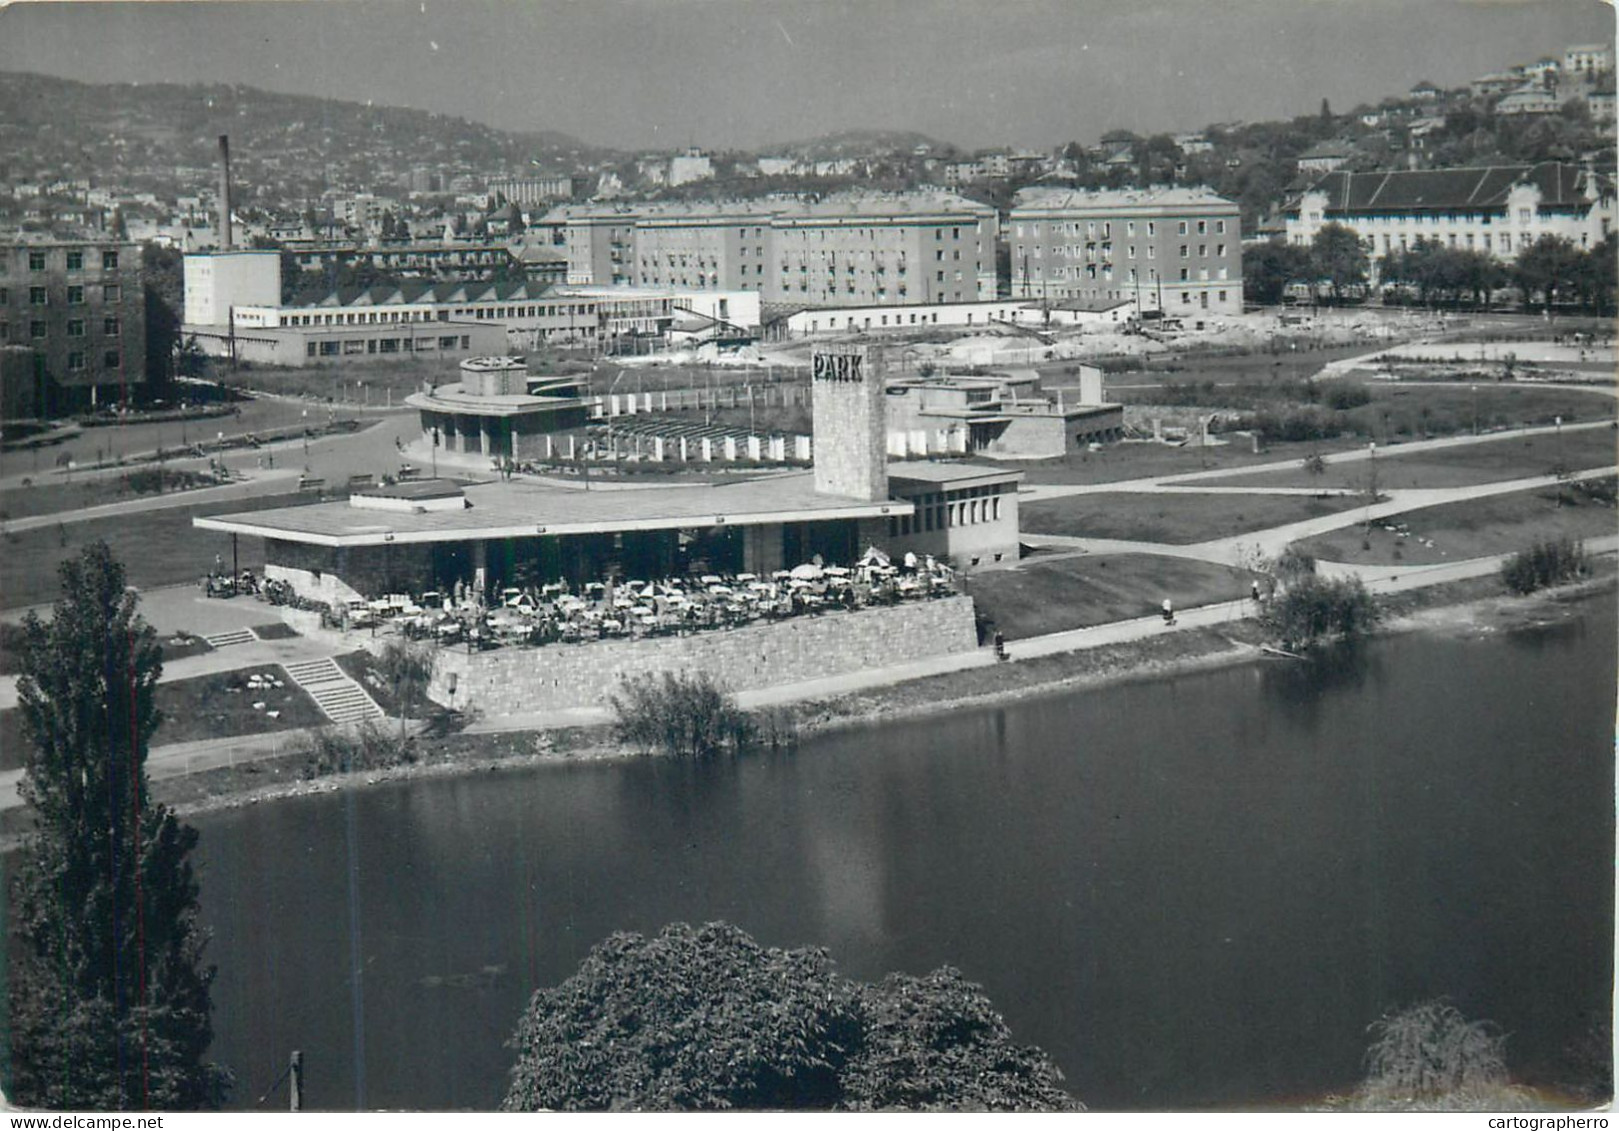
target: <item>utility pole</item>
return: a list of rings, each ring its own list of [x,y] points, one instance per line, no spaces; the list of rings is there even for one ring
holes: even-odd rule
[[[295,1050],[291,1053],[289,1068],[289,1111],[299,1113],[302,1109],[304,1080],[303,1065],[303,1055],[301,1050]]]

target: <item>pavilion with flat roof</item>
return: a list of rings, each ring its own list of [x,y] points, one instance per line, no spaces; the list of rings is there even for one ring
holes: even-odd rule
[[[815,492],[811,473],[795,472],[732,483],[663,488],[587,490],[518,481],[461,486],[441,480],[409,482],[355,493],[347,500],[193,519],[199,528],[264,539],[267,576],[290,583],[299,594],[330,602],[452,588],[457,581],[490,589],[563,580],[576,584],[608,577],[660,577],[699,573],[769,573],[821,556],[826,562],[853,562],[866,545],[885,543],[889,519],[911,516],[913,505],[899,500],[866,501]]]
[[[775,473],[719,484],[585,489],[520,479],[465,485],[446,480],[416,481],[357,489],[347,500],[194,518],[198,528],[264,539],[267,577],[288,583],[302,596],[331,603],[452,589],[459,583],[484,593],[563,580],[575,585],[616,577],[650,579],[699,574],[769,574],[819,559],[829,565],[853,565],[871,546],[894,554],[934,555],[966,568],[1011,564],[1018,558],[1017,471],[969,463],[889,462],[886,455],[885,397],[881,354],[847,350],[815,359],[814,471]],[[502,403],[526,377],[511,360],[462,365],[463,389],[474,401]],[[446,394],[432,393],[413,400],[426,415]]]

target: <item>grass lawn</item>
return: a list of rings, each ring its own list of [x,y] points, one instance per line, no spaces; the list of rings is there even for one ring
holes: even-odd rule
[[[1611,391],[1544,387],[1527,383],[1453,383],[1406,385],[1396,382],[1367,382],[1366,387],[1373,397],[1371,403],[1346,413],[1354,428],[1366,437],[1380,442],[1471,432],[1476,414],[1478,427],[1484,430],[1532,425],[1550,425],[1560,415],[1565,424],[1615,418],[1615,401]]]
[[[147,511],[7,533],[0,543],[0,608],[17,608],[52,601],[58,594],[57,565],[94,541],[105,540],[124,564],[129,583],[141,589],[196,581],[211,570],[216,553],[229,566],[232,561],[231,535],[194,529],[190,523],[194,515],[258,510],[316,501],[310,497],[293,494],[236,499]],[[262,545],[259,539],[243,538],[239,547],[239,567],[257,570],[263,566]]]
[[[1555,435],[1510,435],[1473,445],[1402,455],[1399,447],[1377,449],[1377,476],[1379,489],[1441,488],[1502,481],[1550,473],[1562,457],[1573,471],[1616,464],[1616,433],[1609,428],[1565,432],[1560,439]],[[1364,461],[1327,465],[1323,473],[1317,476],[1300,467],[1204,481],[1201,485],[1216,485],[1366,489],[1367,466]]]
[[[1138,617],[1157,612],[1166,596],[1182,609],[1248,595],[1253,575],[1246,571],[1192,560],[1148,555],[1127,554],[1061,557],[1047,562],[1027,561],[1016,569],[986,571],[971,578],[969,590],[980,613],[1011,640]]]
[[[1027,533],[1154,542],[1187,545],[1340,512],[1364,505],[1363,499],[1344,497],[1133,493],[1090,494],[1021,504],[1020,511],[1022,530]]]
[[[1574,491],[1566,494],[1563,507],[1556,507],[1556,494],[1550,488],[1455,503],[1415,511],[1375,524],[1369,536],[1361,525],[1306,539],[1301,547],[1321,559],[1355,564],[1420,565],[1458,561],[1521,550],[1538,541],[1563,536],[1586,538],[1619,533],[1619,515],[1614,508],[1588,499]]]
[[[1004,461],[998,466],[1024,472],[1028,484],[1094,484],[1153,477],[1167,477],[1226,467],[1235,468],[1290,459],[1301,459],[1315,451],[1329,452],[1351,450],[1364,444],[1351,438],[1314,444],[1304,443],[1282,443],[1263,445],[1261,453],[1255,454],[1247,437],[1235,437],[1228,443],[1203,449],[1196,447],[1177,447],[1149,441],[1107,444],[1098,452],[1077,452],[1058,459],[1035,461]],[[993,457],[977,455],[973,458],[993,462]]]
[[[1143,369],[1107,374],[1104,387],[1109,390],[1174,383],[1198,383],[1202,382],[1260,384],[1297,381],[1311,377],[1331,362],[1374,352],[1380,346],[1375,341],[1314,350],[1285,350],[1276,354],[1264,352],[1233,356],[1196,356],[1154,355]],[[1042,367],[1052,380],[1063,374],[1063,366]],[[1141,402],[1145,397],[1138,395],[1131,398]]]
[[[10,623],[0,623],[0,675],[15,675],[20,671],[18,650],[22,637],[22,625]],[[176,636],[160,637],[159,641],[163,661],[167,662],[185,657],[204,654],[213,651],[212,647],[199,636],[187,636],[183,638]]]
[[[54,479],[50,482],[37,482],[27,487],[7,491],[0,495],[0,514],[9,519],[87,508],[137,498],[156,497],[160,472],[165,494],[217,486],[218,480],[192,471],[153,468],[132,470],[121,475],[85,478],[73,484]]]
[[[278,666],[261,666],[247,671],[213,674],[158,684],[156,702],[164,717],[152,741],[154,746],[212,738],[223,738],[326,725],[330,722],[305,692],[294,684]],[[24,763],[21,709],[0,710],[0,769],[16,769]],[[283,682],[284,687],[255,690],[245,687],[247,676],[270,674]],[[262,710],[252,706],[259,702],[266,704]],[[280,713],[271,719],[269,711]]]

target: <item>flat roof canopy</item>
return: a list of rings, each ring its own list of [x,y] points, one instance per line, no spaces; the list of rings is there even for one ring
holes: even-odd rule
[[[913,515],[913,503],[891,499],[872,502],[814,492],[812,473],[797,472],[720,485],[583,490],[521,482],[498,482],[466,487],[467,508],[418,512],[369,510],[338,502],[193,518],[194,526],[203,529],[333,547],[407,543],[424,543],[690,528],[695,526],[752,525]]]

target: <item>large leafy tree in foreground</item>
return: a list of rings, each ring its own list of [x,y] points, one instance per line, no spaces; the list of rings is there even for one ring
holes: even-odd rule
[[[190,859],[199,834],[150,799],[144,759],[159,718],[154,696],[162,665],[154,631],[136,614],[137,596],[126,588],[124,571],[104,543],[95,543],[60,567],[62,591],[48,624],[31,615],[24,623],[18,691],[28,751],[20,795],[33,808],[35,824],[12,884],[12,925],[21,953],[10,974],[10,1098],[20,1104],[62,1109],[198,1109],[217,1106],[229,1081],[229,1072],[205,1060],[211,1037],[211,969],[202,963],[205,935],[198,924],[198,886]]]
[[[595,947],[572,978],[535,994],[512,1041],[519,1054],[504,1107],[508,1110],[946,1110],[1076,1110],[1081,1106],[1060,1087],[1061,1074],[1040,1050],[1015,1044],[1007,1027],[981,990],[948,967],[922,978],[892,975],[876,986],[838,977],[825,950],[764,948],[735,926],[716,922],[700,928],[674,923],[653,939],[617,933]]]

